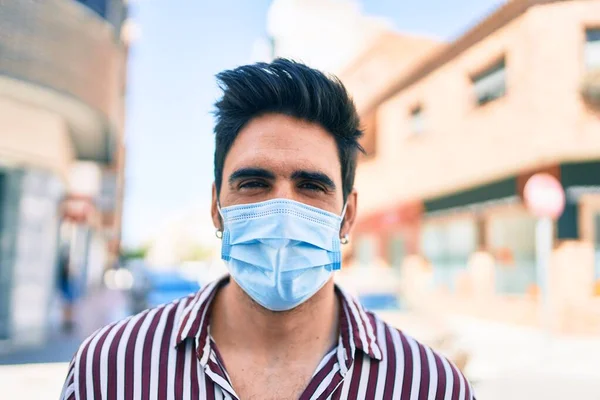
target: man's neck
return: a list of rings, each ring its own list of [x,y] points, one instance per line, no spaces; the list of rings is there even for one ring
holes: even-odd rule
[[[336,344],[338,335],[339,313],[339,302],[335,293],[332,279],[311,298],[301,305],[289,311],[275,312],[265,309],[250,299],[246,293],[231,279],[230,283],[221,289],[217,294],[213,304],[211,325],[211,334],[220,348],[233,346],[239,351],[250,351],[257,357],[267,359],[279,356],[294,357],[307,352],[318,352],[323,355]]]

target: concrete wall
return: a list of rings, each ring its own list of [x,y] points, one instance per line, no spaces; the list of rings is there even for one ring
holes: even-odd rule
[[[70,164],[74,161],[75,154],[71,139],[64,120],[55,114],[0,97],[0,159],[5,163],[16,165],[29,166],[52,171],[66,181],[69,174]]]

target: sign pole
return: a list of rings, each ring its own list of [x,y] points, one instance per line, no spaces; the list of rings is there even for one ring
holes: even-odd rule
[[[554,176],[547,173],[538,173],[529,178],[524,187],[524,198],[530,212],[538,218],[535,233],[536,255],[536,279],[539,289],[538,310],[540,327],[544,338],[541,350],[542,363],[551,363],[552,331],[552,311],[550,293],[550,263],[553,247],[554,236],[553,231],[554,221],[563,213],[566,201],[564,190],[559,180]]]
[[[551,308],[549,302],[549,294],[550,258],[552,253],[553,241],[553,220],[549,217],[543,217],[538,219],[536,227],[536,278],[540,292],[540,321],[542,328],[547,334],[551,334]]]

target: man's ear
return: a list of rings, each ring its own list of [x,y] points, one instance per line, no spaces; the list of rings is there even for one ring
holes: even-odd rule
[[[340,236],[341,238],[347,235],[350,235],[352,229],[355,223],[357,212],[357,191],[353,190],[349,195],[346,202],[346,209],[345,214],[342,225],[340,231]]]
[[[212,190],[211,213],[212,221],[215,228],[222,231],[223,229],[223,224],[221,216],[218,209],[219,206],[218,201],[218,197],[216,185],[213,181]]]

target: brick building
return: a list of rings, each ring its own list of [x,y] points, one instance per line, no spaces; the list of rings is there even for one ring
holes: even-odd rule
[[[560,281],[569,280],[577,285],[578,298],[590,299],[600,275],[600,115],[592,100],[597,100],[597,72],[600,68],[600,1],[528,1],[514,0],[505,4],[453,42],[433,47],[426,55],[413,57],[409,62],[392,61],[393,55],[405,52],[407,46],[376,44],[340,75],[356,100],[366,132],[364,144],[369,153],[359,166],[356,185],[359,191],[360,215],[355,233],[353,253],[358,264],[368,264],[378,257],[400,267],[407,255],[420,254],[432,268],[435,284],[449,293],[459,293],[474,256],[482,251],[494,257],[493,291],[506,298],[522,299],[537,293],[535,266],[535,218],[527,211],[522,199],[524,183],[535,172],[548,172],[559,179],[566,191],[567,203],[565,211],[555,225],[554,277]]]

